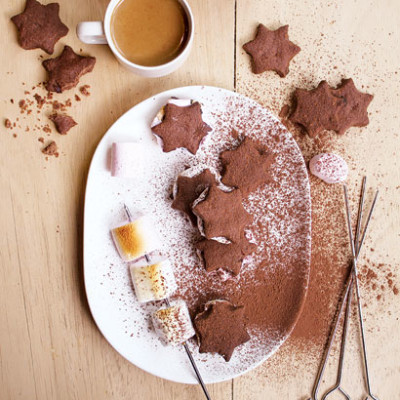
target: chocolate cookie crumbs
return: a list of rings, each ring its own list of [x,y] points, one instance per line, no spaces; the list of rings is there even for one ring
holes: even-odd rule
[[[63,135],[67,134],[68,131],[73,127],[77,125],[73,118],[67,115],[53,114],[49,116],[49,119],[53,121],[55,125],[58,132]]]
[[[59,156],[58,149],[57,145],[55,141],[51,141],[46,147],[42,149],[42,153],[47,155],[49,156],[53,156],[57,157]]]
[[[79,89],[82,95],[86,96],[90,96],[90,92],[88,90],[90,87],[90,85],[84,85],[79,88]]]
[[[12,124],[10,120],[7,118],[4,120],[4,126],[8,129],[12,128]]]

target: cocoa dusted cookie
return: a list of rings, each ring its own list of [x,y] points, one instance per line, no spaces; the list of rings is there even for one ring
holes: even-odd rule
[[[200,345],[199,353],[217,353],[224,357],[225,361],[229,361],[236,347],[248,341],[250,337],[246,329],[245,310],[243,306],[236,306],[226,300],[213,300],[206,303],[203,311],[196,315],[194,322],[195,328]]]
[[[247,239],[243,237],[239,243],[231,243],[227,244],[212,240],[203,240],[195,244],[196,248],[207,272],[211,272],[219,269],[223,269],[234,275],[238,275],[242,266],[244,260],[246,256],[255,251],[256,245],[247,241]]]
[[[242,204],[242,194],[240,190],[234,190],[230,192],[225,192],[215,186],[211,186],[208,191],[203,200],[195,203],[192,209],[194,213],[198,218],[200,231],[207,239],[222,237],[234,242],[238,242],[242,237],[245,227],[252,223],[253,218],[244,208]]]
[[[51,3],[47,5],[43,5],[35,0],[27,0],[24,11],[22,13],[12,17],[11,20],[16,26],[19,32],[19,45],[26,50],[40,48],[49,54],[53,54],[55,45],[57,41],[68,33],[68,29],[61,21],[59,17],[59,3]]]
[[[332,130],[342,135],[350,126],[366,126],[369,122],[367,108],[373,97],[372,95],[360,92],[355,87],[352,79],[346,79],[341,82],[337,89],[330,87],[326,81],[321,81],[317,88],[310,90],[300,89],[296,89],[294,93],[294,111],[288,118],[293,122],[299,124],[306,130],[310,137],[315,137],[324,130]]]
[[[340,99],[339,117],[337,133],[342,134],[351,127],[363,127],[368,125],[369,121],[367,109],[373,98],[373,95],[361,92],[356,88],[352,79],[343,79],[341,83],[337,88],[332,90],[334,96]]]
[[[300,52],[300,47],[291,42],[288,37],[288,25],[283,26],[274,31],[268,29],[263,24],[259,24],[257,30],[255,39],[245,44],[242,48],[252,57],[252,71],[256,74],[271,70],[277,72],[280,77],[285,77],[289,71],[289,63],[296,54]]]
[[[236,149],[222,152],[220,156],[223,168],[222,173],[222,183],[228,186],[239,188],[244,196],[246,196],[263,184],[270,182],[272,178],[271,166],[274,160],[272,153],[266,151],[258,144],[247,136]]]
[[[67,115],[64,115],[55,113],[49,116],[49,119],[54,122],[56,128],[59,133],[64,135],[73,127],[77,125],[73,118]]]
[[[201,142],[211,129],[202,119],[201,103],[195,102],[188,106],[181,107],[170,103],[166,104],[164,110],[165,114],[161,123],[152,127],[152,132],[163,140],[163,152],[169,152],[182,147],[186,149],[193,154],[196,154]]]
[[[183,175],[179,175],[175,186],[174,195],[174,199],[172,204],[172,208],[182,211],[188,215],[193,225],[197,225],[197,218],[192,211],[192,204],[200,195],[205,189],[211,186],[215,186],[217,182],[215,177],[209,169],[207,169],[194,176],[190,177]]]
[[[50,92],[55,92],[59,93],[77,86],[78,83],[81,76],[92,71],[96,62],[95,57],[85,56],[81,56],[75,53],[70,46],[65,46],[61,55],[55,58],[44,60],[42,64],[48,73],[48,80],[46,84],[46,89]]]

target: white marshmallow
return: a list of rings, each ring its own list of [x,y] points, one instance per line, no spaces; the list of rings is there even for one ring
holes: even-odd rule
[[[145,155],[145,150],[142,143],[128,142],[122,142],[120,143],[113,143],[111,150],[111,175],[115,177],[128,178],[134,178],[141,175],[146,164]]]
[[[141,216],[131,222],[126,223],[121,226],[115,228],[111,231],[114,242],[119,254],[123,260],[129,262],[137,260],[160,249],[162,244],[158,234],[150,217],[146,216]]]
[[[342,182],[346,180],[348,173],[348,168],[347,164],[343,158],[338,155],[331,153],[322,153],[312,158],[309,163],[310,172],[327,183],[331,184],[336,183]]]
[[[153,264],[142,266],[140,266],[133,264],[130,267],[131,276],[137,298],[140,303],[161,300],[171,296],[173,294],[177,287],[172,267],[169,260],[165,259]]]
[[[177,300],[169,307],[164,307],[156,311],[152,315],[152,319],[155,330],[161,340],[165,344],[177,345],[181,344],[195,335],[195,332],[190,317],[188,309],[185,302],[181,300]]]

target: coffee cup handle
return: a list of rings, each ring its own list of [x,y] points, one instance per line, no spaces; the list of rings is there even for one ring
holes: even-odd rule
[[[85,21],[78,24],[76,30],[77,35],[80,40],[84,43],[91,44],[107,44],[107,40],[106,38],[102,21]]]

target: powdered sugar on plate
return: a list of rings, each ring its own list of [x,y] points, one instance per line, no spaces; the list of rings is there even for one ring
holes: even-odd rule
[[[184,383],[198,383],[182,349],[162,346],[150,323],[151,312],[162,306],[162,302],[140,305],[136,300],[130,280],[128,266],[119,259],[108,230],[124,220],[123,202],[132,210],[151,215],[163,240],[163,253],[168,256],[174,268],[178,286],[176,297],[185,299],[193,316],[207,300],[223,298],[246,306],[250,341],[236,349],[231,360],[227,364],[219,355],[199,354],[194,339],[189,344],[206,382],[217,382],[230,379],[251,369],[273,354],[291,332],[301,310],[308,283],[311,238],[310,195],[308,176],[302,155],[290,133],[271,113],[250,99],[222,89],[207,87],[185,87],[162,93],[132,108],[113,125],[99,144],[91,164],[86,193],[84,246],[85,284],[91,311],[99,328],[111,345],[132,363],[157,376]],[[218,174],[220,170],[219,152],[237,145],[244,136],[249,136],[261,142],[276,155],[273,167],[273,182],[261,187],[244,201],[244,206],[255,218],[246,235],[259,246],[255,254],[245,263],[239,276],[228,280],[219,278],[217,274],[207,274],[197,258],[193,244],[200,239],[199,233],[182,213],[171,208],[171,192],[177,175],[188,168],[200,172],[207,167]],[[204,121],[214,129],[204,140],[195,157],[183,148],[164,154],[148,128],[153,118],[170,97],[189,98],[199,101],[202,105]],[[111,177],[108,163],[110,144],[118,141],[139,141],[145,146],[147,167],[144,173],[128,181]]]

